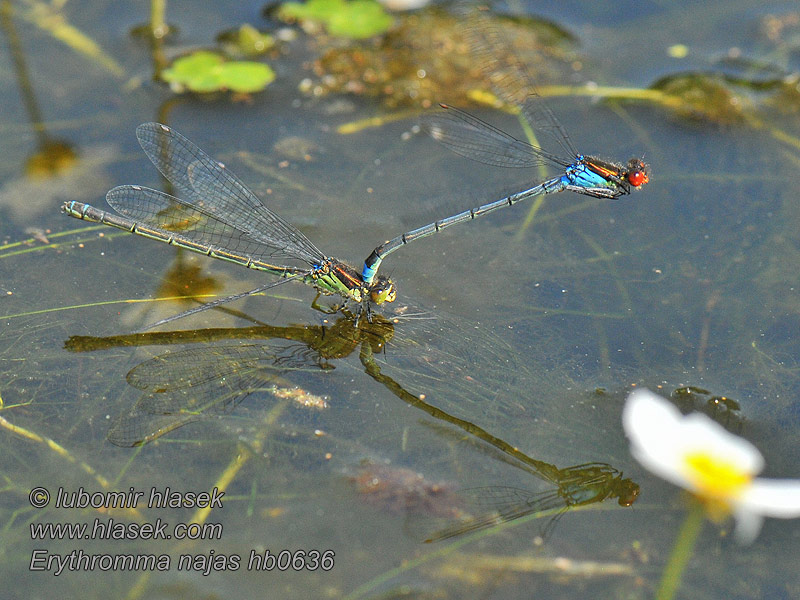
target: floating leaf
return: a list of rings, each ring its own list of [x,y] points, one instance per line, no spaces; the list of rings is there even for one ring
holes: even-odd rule
[[[247,61],[225,61],[223,57],[215,53],[207,51],[198,51],[174,61],[170,68],[164,70],[161,75],[162,79],[171,85],[174,90],[181,92],[187,89],[194,92],[203,93],[230,90],[235,92],[248,93],[260,91],[276,78],[274,72],[268,65]]]
[[[364,39],[385,32],[392,25],[392,18],[385,12],[381,6],[372,0],[354,0],[345,4],[345,10],[334,13],[327,22],[327,29],[333,35],[341,37],[349,37],[355,39]]]
[[[198,51],[189,55],[178,58],[172,63],[171,67],[162,71],[161,77],[165,82],[169,83],[174,90],[180,92],[187,88],[192,91],[206,92],[215,90],[213,70],[223,62],[223,58],[217,54],[207,51]]]
[[[256,56],[264,53],[275,45],[275,39],[269,34],[261,32],[250,24],[243,24],[241,27],[221,33],[216,39],[222,44],[226,51],[235,54],[247,56]]]
[[[262,63],[241,61],[224,63],[220,68],[220,81],[223,87],[235,92],[246,93],[256,92],[261,90],[274,80],[275,76],[274,72],[269,66]]]
[[[331,35],[356,39],[364,39],[383,33],[392,25],[392,17],[388,15],[380,5],[373,0],[310,0],[306,3],[288,2],[282,5],[278,12],[278,18],[289,21],[299,21],[304,24],[322,24]]]
[[[284,3],[280,8],[278,14],[280,18],[286,20],[309,21],[315,21],[327,23],[334,15],[338,11],[343,9],[345,2],[344,0],[310,0],[306,3],[290,2]]]

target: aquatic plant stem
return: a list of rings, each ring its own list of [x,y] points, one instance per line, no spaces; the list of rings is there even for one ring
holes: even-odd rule
[[[165,20],[166,4],[166,0],[151,0],[150,28],[153,39],[162,39],[167,33],[169,28]]]
[[[703,524],[705,513],[704,507],[700,501],[693,499],[690,510],[680,530],[671,554],[663,573],[656,596],[656,600],[672,600],[681,583],[683,573],[687,564],[693,553],[695,544]]]

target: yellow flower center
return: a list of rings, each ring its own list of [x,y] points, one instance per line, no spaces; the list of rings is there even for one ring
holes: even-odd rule
[[[737,497],[752,480],[752,474],[743,471],[736,465],[711,455],[699,451],[686,455],[685,462],[689,477],[696,487],[696,494],[707,499],[732,499]]]

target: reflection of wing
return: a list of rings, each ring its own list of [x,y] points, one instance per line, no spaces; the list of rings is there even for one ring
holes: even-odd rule
[[[201,385],[205,383],[217,380],[223,385],[231,385],[232,381],[244,378],[254,372],[275,369],[281,372],[296,369],[307,369],[315,364],[304,357],[299,361],[294,355],[286,356],[278,352],[279,347],[266,344],[243,344],[237,345],[203,346],[162,354],[137,365],[126,376],[128,383],[140,390],[154,392],[164,392]]]
[[[128,447],[142,445],[186,424],[209,416],[229,413],[252,392],[258,389],[271,379],[279,375],[279,369],[250,376],[245,376],[240,373],[230,377],[230,381],[208,380],[202,383],[168,391],[149,393],[141,396],[130,412],[117,420],[107,436],[109,440],[116,445]]]
[[[138,411],[134,409],[129,414],[119,417],[107,434],[108,441],[117,446],[124,447],[132,447],[146,444],[172,431],[189,423],[199,420],[203,416],[190,414],[182,415],[154,415]]]
[[[317,361],[298,361],[294,354],[287,355],[277,352],[278,348],[264,344],[206,346],[166,353],[148,360],[133,368],[126,377],[130,385],[146,392],[136,403],[131,411],[117,420],[108,435],[109,441],[119,446],[131,446],[144,444],[188,423],[210,415],[226,414],[251,393],[281,374],[291,370],[304,369],[319,369]]]
[[[506,339],[481,325],[440,312],[414,312],[410,309],[392,321],[395,327],[393,339],[388,343],[383,354],[375,354],[374,358],[383,373],[389,376],[413,396],[423,394],[427,402],[460,418],[475,419],[479,414],[481,425],[490,425],[494,417],[505,418],[524,410],[527,398],[508,393],[520,378],[525,379],[528,368],[519,358],[516,352]]]
[[[144,392],[162,397],[174,395],[160,403],[169,408],[161,410],[186,417],[186,410],[197,411],[196,405],[208,404],[211,411],[216,405],[213,401],[223,383],[229,394],[241,388],[247,374],[257,372],[263,381],[267,374],[294,369],[327,370],[366,347],[373,351],[372,360],[380,363],[381,369],[392,377],[405,395],[418,399],[422,394],[434,405],[463,419],[475,419],[487,426],[523,413],[531,396],[529,362],[535,366],[537,359],[532,353],[527,353],[524,363],[504,337],[479,324],[438,312],[406,307],[385,307],[384,315],[375,315],[372,322],[362,319],[354,327],[352,317],[342,316],[332,325],[320,326],[315,324],[208,330],[193,332],[151,333],[107,338],[71,338],[65,346],[74,351],[88,351],[120,346],[189,343],[206,344],[162,354],[132,369],[127,377],[129,384]],[[152,409],[137,411],[137,422],[143,422]],[[188,389],[193,396],[191,402],[175,391]],[[142,400],[144,406],[155,406],[155,400]],[[222,344],[223,340],[252,342]],[[545,373],[536,380],[544,385]]]
[[[503,486],[492,487],[470,488],[457,492],[464,498],[466,506],[473,506],[478,514],[464,518],[450,524],[428,536],[426,543],[440,541],[517,519],[531,514],[558,509],[562,509],[550,518],[542,533],[543,538],[555,522],[568,507],[563,497],[555,490],[537,493],[522,489]]]

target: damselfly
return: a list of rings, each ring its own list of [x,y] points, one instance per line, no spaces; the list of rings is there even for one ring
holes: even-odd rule
[[[473,208],[405,233],[375,248],[364,263],[361,276],[365,283],[373,282],[383,258],[412,241],[532,197],[564,191],[570,191],[597,198],[616,199],[648,183],[648,166],[639,158],[631,158],[626,165],[606,161],[578,152],[564,129],[541,98],[522,64],[512,52],[504,63],[498,63],[496,44],[503,42],[501,33],[479,14],[469,18],[474,52],[482,56],[486,74],[518,89],[517,93],[499,92],[511,105],[517,105],[523,117],[532,130],[552,136],[562,150],[558,154],[549,152],[526,141],[520,140],[468,113],[445,104],[439,105],[445,110],[422,117],[422,127],[432,137],[461,156],[492,166],[524,168],[547,165],[556,167],[561,174],[534,186],[492,202]]]
[[[175,188],[180,197],[137,185],[122,185],[109,191],[105,199],[121,216],[74,201],[64,203],[62,210],[72,217],[101,223],[249,268],[268,272],[282,278],[251,290],[207,303],[155,323],[152,327],[268,289],[290,280],[299,280],[314,287],[321,295],[337,294],[356,303],[369,314],[370,301],[376,304],[395,301],[396,291],[390,279],[383,277],[365,282],[354,267],[323,254],[305,235],[266,207],[257,196],[220,162],[216,161],[183,136],[166,126],[158,123],[145,123],[137,126],[136,135],[146,155]],[[297,260],[305,266],[282,266],[270,262],[276,258]]]
[[[639,494],[639,486],[629,479],[623,478],[620,471],[604,463],[587,463],[558,470],[557,488],[539,493],[508,486],[494,486],[462,490],[458,493],[471,504],[486,512],[459,520],[431,534],[425,541],[429,543],[450,538],[535,514],[554,512],[542,533],[542,537],[546,538],[550,530],[564,513],[572,507],[581,506],[602,502],[607,499],[616,498],[620,506],[632,506]]]

